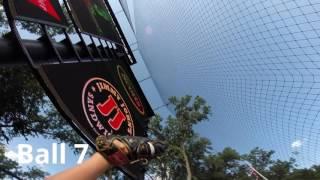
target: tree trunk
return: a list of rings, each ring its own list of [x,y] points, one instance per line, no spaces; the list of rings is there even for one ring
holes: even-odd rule
[[[181,151],[185,161],[185,165],[187,172],[187,180],[191,180],[192,178],[192,174],[189,160],[186,152],[185,149],[184,145],[181,146]]]
[[[157,138],[161,140],[165,141],[165,139],[166,139],[163,135],[159,130],[152,127],[148,127],[149,129],[149,130],[153,131]]]

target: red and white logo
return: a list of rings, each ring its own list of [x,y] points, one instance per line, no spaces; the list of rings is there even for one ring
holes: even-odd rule
[[[83,110],[87,120],[93,129],[97,133],[95,134],[110,135],[117,131],[117,134],[126,134],[134,137],[134,125],[133,120],[131,114],[127,105],[120,94],[114,86],[106,80],[101,78],[95,77],[87,81],[82,91],[82,102]]]
[[[36,6],[46,13],[54,18],[58,21],[61,21],[61,17],[59,16],[52,3],[51,0],[28,0],[28,2]]]

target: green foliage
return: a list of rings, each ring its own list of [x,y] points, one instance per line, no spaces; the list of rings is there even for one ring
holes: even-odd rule
[[[266,151],[258,147],[257,147],[252,150],[251,150],[249,154],[246,154],[242,156],[242,159],[247,161],[251,163],[253,167],[262,173],[265,173],[268,169],[274,162],[272,159],[272,156],[275,152],[273,150],[269,151]]]
[[[257,147],[253,149],[248,153],[241,155],[234,149],[227,147],[220,152],[214,153],[212,151],[211,143],[208,139],[201,137],[193,130],[193,126],[207,119],[210,114],[210,106],[206,105],[205,100],[200,97],[195,97],[193,100],[191,96],[185,96],[180,98],[173,97],[169,99],[174,108],[175,116],[170,116],[164,121],[158,114],[151,120],[149,125],[152,132],[149,136],[166,140],[169,144],[169,149],[166,154],[155,161],[153,161],[149,169],[150,174],[155,174],[163,179],[190,179],[187,174],[191,173],[191,179],[202,180],[214,179],[221,180],[251,180],[257,178],[254,176],[250,176],[250,168],[249,164],[264,176],[271,180],[313,180],[320,179],[320,166],[314,166],[309,169],[296,169],[295,159],[292,158],[287,161],[272,159],[275,151],[271,150],[267,150]],[[191,170],[188,172],[188,167]]]
[[[49,175],[48,173],[41,170],[37,168],[33,167],[31,168],[30,168],[25,172],[22,173],[21,177],[24,177],[31,180],[42,179],[44,179],[42,178]]]
[[[27,140],[28,137],[34,137],[41,136],[45,138],[55,139],[55,140],[66,143],[73,147],[73,144],[83,142],[80,138],[59,114],[50,102],[48,98],[32,74],[28,66],[18,66],[14,67],[6,67],[0,68],[0,138],[1,144],[10,143],[11,140],[16,137],[23,137]],[[26,172],[15,162],[5,157],[2,147],[2,153],[0,153],[0,159],[1,171],[0,178],[14,175],[20,177],[24,177],[27,179],[33,179],[30,177],[43,177],[46,173],[34,167],[32,167]]]
[[[9,159],[4,156],[5,151],[4,146],[5,145],[0,145],[0,179],[4,179],[10,177],[18,179],[22,177],[26,178],[24,179],[29,179],[38,180],[42,179],[49,174],[37,168],[33,167],[29,168],[26,170],[24,170],[20,165],[19,167],[18,163]]]
[[[283,179],[288,180],[298,180],[302,179],[309,180],[317,180],[319,179],[319,175],[317,178],[315,175],[315,173],[319,173],[320,172],[315,172],[311,169],[295,169],[293,173],[292,173],[287,177]]]
[[[81,138],[79,137],[59,114],[49,100],[35,78],[33,76],[31,71],[28,66],[17,66],[13,67],[0,67],[0,140],[0,144],[10,143],[11,140],[16,137],[23,137],[27,140],[30,137],[42,136],[43,137],[57,140],[61,142],[67,143],[73,148],[73,144],[83,142]],[[28,171],[24,171],[16,162],[9,159],[4,156],[4,150],[3,147],[0,156],[0,179],[11,177],[29,179],[43,179],[46,173],[34,167],[30,167]],[[0,0],[0,34],[7,33],[8,25],[2,4],[4,0]],[[33,33],[40,34],[42,33],[38,25],[28,22],[20,21],[20,27]],[[62,28],[49,28],[49,33],[52,35],[62,34]],[[70,27],[66,30],[72,34],[74,28]],[[63,11],[67,14],[64,6]],[[71,21],[67,16],[69,22]],[[76,148],[74,152],[77,153]]]
[[[29,68],[25,66],[20,67],[8,68],[1,68],[0,71],[0,115],[0,141],[8,141],[14,137],[21,136],[34,136],[38,134],[38,130],[47,129],[42,121],[43,121],[43,117],[39,114],[40,110],[46,102],[44,97],[44,93],[35,80],[31,74]]]
[[[209,152],[211,143],[208,139],[201,137],[193,131],[193,126],[205,120],[207,120],[210,113],[210,106],[207,105],[205,100],[198,96],[193,99],[189,95],[179,98],[173,97],[168,100],[174,106],[175,116],[169,116],[163,124],[161,116],[155,116],[150,122],[150,128],[153,132],[152,136],[155,136],[159,138],[164,139],[168,142],[169,146],[167,154],[160,158],[158,162],[154,162],[153,168],[151,168],[153,172],[156,172],[161,175],[162,179],[173,177],[176,179],[184,179],[186,173],[190,178],[192,175],[192,171],[198,171],[197,167],[201,165],[204,160],[205,154]]]
[[[295,160],[293,159],[288,160],[290,161],[286,161],[276,160],[272,166],[270,167],[269,172],[269,176],[271,179],[280,180],[284,179],[284,178],[289,176],[291,172],[291,171],[294,167],[294,164]]]
[[[59,141],[68,143],[70,144],[83,142],[80,137],[79,137],[59,114],[53,106],[36,80],[33,76],[30,69],[26,66],[17,67],[10,68],[0,68],[0,92],[0,118],[0,140],[8,142],[13,138],[22,136],[26,138],[31,136],[33,137],[41,135],[47,138],[55,139]]]
[[[167,141],[174,145],[178,145],[178,146],[182,145],[193,138],[196,135],[192,127],[202,121],[207,120],[210,112],[210,106],[206,105],[205,100],[199,96],[195,97],[194,101],[192,103],[192,97],[187,95],[179,99],[175,97],[169,98],[169,102],[175,106],[175,117],[169,116],[167,122],[166,120],[167,126],[163,130],[164,134],[166,134]]]
[[[211,154],[206,157],[205,156],[205,161],[204,165],[207,169],[206,171],[201,174],[203,174],[210,179],[233,179],[237,176],[239,169],[239,163],[240,157],[239,153],[235,150],[231,148],[227,147],[223,151],[216,154]],[[202,178],[200,179],[204,179],[206,178]]]

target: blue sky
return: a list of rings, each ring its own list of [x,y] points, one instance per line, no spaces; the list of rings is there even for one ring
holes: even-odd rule
[[[319,144],[320,120],[319,116],[320,108],[320,64],[319,60],[320,38],[320,27],[319,2],[312,0],[308,1],[292,0],[251,1],[241,0],[230,1],[210,0],[196,1],[140,0],[134,2],[136,35],[141,53],[157,87],[164,100],[173,95],[180,96],[186,94],[203,96],[213,108],[213,115],[210,121],[197,126],[197,131],[212,140],[214,149],[218,151],[227,146],[233,147],[243,154],[256,146],[277,151],[274,157],[282,159],[296,158],[301,168],[320,163]],[[300,153],[293,156],[294,150]]]
[[[135,30],[134,34],[118,1],[110,0],[111,4],[133,50],[139,47],[139,51],[133,51],[138,62],[132,68],[138,80],[148,79],[140,83],[153,108],[162,106],[167,98],[173,95],[180,96],[187,94],[204,96],[212,107],[213,115],[210,120],[197,126],[196,130],[203,136],[207,137],[212,141],[214,150],[219,151],[228,146],[232,147],[242,153],[246,153],[255,146],[276,150],[275,158],[286,159],[295,156],[301,168],[320,163],[320,145],[319,141],[320,125],[320,61],[319,47],[320,43],[320,17],[319,13],[320,5],[316,0],[303,1],[295,0],[248,1],[244,0],[226,1],[213,0],[193,1],[140,0],[138,1],[128,0],[129,7]],[[75,164],[76,159],[70,151],[70,159],[65,166],[49,166],[43,167],[46,171],[55,172]],[[30,142],[36,146],[50,147],[47,140],[32,139]],[[170,112],[164,107],[157,110],[165,118]],[[24,142],[18,138],[10,147],[14,149],[17,143]],[[300,153],[293,156],[294,150]]]

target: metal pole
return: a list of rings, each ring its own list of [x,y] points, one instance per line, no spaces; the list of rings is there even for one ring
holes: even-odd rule
[[[22,51],[17,51],[17,49],[21,49],[20,48],[16,42],[12,39],[8,37],[9,38],[0,38],[0,65],[6,65],[23,64],[27,63],[26,59]],[[45,42],[34,40],[22,40],[22,42],[32,56],[33,60],[38,61],[44,61],[47,56],[50,52],[45,43]],[[78,60],[74,55],[74,51],[68,47],[69,46],[65,43],[52,42],[53,46],[58,50],[60,55],[64,57],[73,57],[74,61],[78,62]],[[84,49],[83,45],[76,44],[78,45],[73,45],[74,49],[81,54],[85,54],[87,53],[87,49]],[[88,50],[92,53],[95,51],[92,47],[88,47]]]
[[[135,64],[136,62],[136,60],[127,40],[126,39],[124,34],[118,21],[117,20],[117,19],[114,13],[113,12],[111,7],[108,1],[109,0],[104,0],[107,7],[109,11],[115,25],[122,40],[124,45],[127,50],[128,56],[129,54],[131,58],[130,61],[131,59],[131,64]]]
[[[265,180],[269,180],[268,179],[255,169],[251,164],[252,163],[250,163],[246,161],[244,162],[255,172],[262,178]]]

